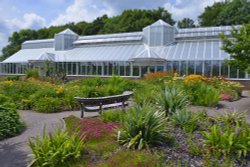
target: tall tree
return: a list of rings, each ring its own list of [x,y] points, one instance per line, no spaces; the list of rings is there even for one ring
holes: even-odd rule
[[[250,22],[250,1],[248,0],[227,0],[223,2],[219,2],[215,3],[211,6],[206,7],[204,12],[199,16],[199,20],[200,26],[204,27],[211,26],[231,25],[233,25],[246,24]]]
[[[184,18],[184,19],[180,21],[179,20],[177,24],[179,28],[194,28],[195,26],[194,21],[192,19],[188,18]]]
[[[234,40],[230,39],[223,34],[221,36],[223,43],[222,49],[226,52],[229,53],[232,59],[232,60],[229,61],[229,64],[237,68],[245,70],[247,69],[250,74],[250,24],[248,24],[243,26],[239,29],[234,28],[231,33]]]

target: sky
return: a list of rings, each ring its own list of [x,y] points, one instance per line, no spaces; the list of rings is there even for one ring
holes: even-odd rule
[[[189,17],[197,22],[197,18],[204,10],[205,6],[211,6],[214,2],[223,1],[221,0],[0,0],[0,51],[8,42],[8,37],[15,31],[22,29],[37,29],[53,25],[60,25],[71,22],[88,21],[93,21],[97,17],[106,14],[109,16],[114,16],[120,14],[123,10],[128,9],[156,9],[159,7],[163,7],[171,13],[173,18],[178,21],[186,17]]]

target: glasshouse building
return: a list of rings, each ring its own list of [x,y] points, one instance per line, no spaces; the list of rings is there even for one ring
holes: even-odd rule
[[[201,28],[178,29],[160,20],[142,29],[142,32],[123,33],[115,34],[101,35],[79,36],[70,30],[67,29],[55,35],[53,39],[25,41],[22,45],[22,49],[4,61],[0,65],[0,71],[1,75],[24,74],[27,69],[34,68],[38,69],[42,75],[47,63],[53,64],[54,70],[63,72],[68,76],[108,76],[117,75],[127,77],[141,77],[148,72],[163,71],[168,71],[173,70],[179,72],[180,76],[184,76],[190,74],[199,74],[207,76],[223,76],[227,78],[248,79],[248,74],[241,70],[232,68],[225,63],[225,59],[230,60],[230,56],[220,49],[222,45],[219,35],[223,33],[229,37],[232,27],[228,26]]]

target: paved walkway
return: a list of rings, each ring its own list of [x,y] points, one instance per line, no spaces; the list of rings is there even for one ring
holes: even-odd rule
[[[231,102],[225,101],[221,101],[220,104],[220,108],[217,109],[213,108],[199,106],[195,106],[191,107],[192,109],[197,110],[202,110],[204,109],[208,111],[208,114],[214,116],[212,115],[221,114],[227,112],[232,112],[236,110],[237,111],[246,113],[246,118],[248,123],[250,123],[250,91],[243,91],[242,95],[244,96],[239,100]]]
[[[31,162],[32,158],[27,155],[31,153],[31,151],[27,145],[28,143],[28,138],[37,136],[38,135],[42,135],[43,131],[43,127],[46,126],[47,133],[48,132],[50,132],[56,128],[63,128],[64,125],[61,119],[70,115],[80,116],[80,111],[72,111],[57,113],[50,114],[38,113],[30,111],[19,111],[22,119],[26,124],[26,130],[18,136],[7,139],[0,141],[0,166],[3,167],[25,167]],[[92,116],[96,115],[96,113],[85,113],[85,116]]]

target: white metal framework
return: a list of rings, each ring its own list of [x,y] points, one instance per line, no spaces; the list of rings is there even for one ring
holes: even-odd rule
[[[222,33],[230,37],[230,33],[233,28],[229,26],[202,28],[178,29],[160,20],[144,28],[142,32],[125,33],[101,35],[79,36],[68,29],[55,35],[54,39],[50,39],[26,41],[22,44],[22,49],[4,61],[0,63],[0,74],[24,74],[27,69],[32,68],[36,68],[36,62],[51,61],[55,66],[55,68],[65,72],[68,76],[85,76],[94,75],[105,76],[118,75],[128,77],[140,77],[149,72],[168,70],[173,70],[178,71],[180,75],[199,74],[209,76],[223,76],[227,78],[248,78],[248,75],[243,71],[238,69],[234,69],[225,64],[225,59],[231,59],[228,54],[221,50],[222,43],[219,36]]]

